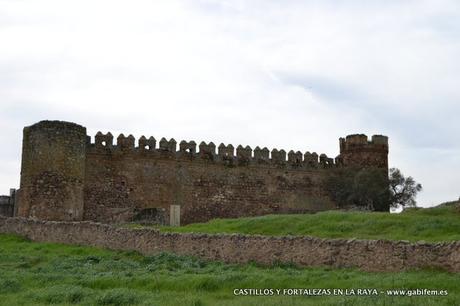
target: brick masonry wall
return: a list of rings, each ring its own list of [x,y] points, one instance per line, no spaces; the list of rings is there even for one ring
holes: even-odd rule
[[[412,243],[401,241],[325,239],[306,237],[272,237],[266,236],[189,234],[163,233],[150,229],[134,229],[118,228],[104,224],[89,222],[72,222],[38,221],[20,218],[8,218],[0,217],[0,233],[10,233],[25,236],[33,241],[95,246],[117,250],[134,250],[147,255],[156,254],[160,252],[171,252],[182,255],[190,255],[209,260],[218,260],[230,263],[245,263],[253,261],[263,264],[278,262],[292,263],[302,266],[326,266],[342,268],[347,267],[358,268],[365,271],[398,271],[421,268],[438,268],[453,272],[460,273],[460,241],[445,243]]]

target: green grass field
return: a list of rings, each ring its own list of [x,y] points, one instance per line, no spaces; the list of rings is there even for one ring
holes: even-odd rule
[[[265,267],[256,264],[232,265],[215,262],[206,262],[195,258],[165,254],[146,257],[134,252],[119,252],[86,247],[30,242],[20,237],[11,235],[0,235],[0,305],[70,305],[74,304],[91,305],[313,305],[460,305],[460,275],[434,270],[422,270],[397,273],[368,273],[351,269],[311,268],[300,268],[288,265],[277,265]],[[310,215],[275,215],[252,218],[216,220],[201,224],[193,224],[179,228],[161,227],[161,231],[220,233],[238,233],[272,235],[306,235],[333,238],[351,238],[392,239],[436,241],[460,240],[460,214],[455,209],[453,202],[432,209],[412,209],[400,214],[349,212],[326,212]],[[374,288],[378,290],[378,296],[235,296],[232,291],[237,288],[279,289],[296,288],[357,289],[362,288]],[[425,296],[390,296],[385,293],[390,289],[430,289],[447,290],[448,296],[429,297]],[[140,226],[134,224],[124,226]]]
[[[330,211],[313,214],[291,215],[271,215],[259,217],[232,219],[216,219],[206,223],[198,223],[180,227],[159,227],[163,232],[190,232],[213,233],[236,233],[270,235],[304,235],[327,238],[383,239],[417,241],[421,240],[434,242],[460,240],[460,212],[456,211],[454,205],[459,202],[451,202],[437,207],[424,209],[409,209],[399,214],[368,212],[350,212]],[[140,225],[130,224],[125,226],[138,227]]]
[[[0,235],[0,305],[70,305],[74,304],[89,305],[286,305],[457,305],[460,300],[460,274],[453,274],[440,271],[416,271],[397,273],[367,273],[349,269],[301,268],[279,265],[264,267],[253,264],[241,265],[232,265],[215,262],[206,262],[194,258],[164,254],[146,257],[134,252],[118,252],[88,247],[70,246],[58,244],[30,242],[20,237],[9,235]],[[393,297],[381,293],[377,296],[235,296],[232,291],[236,288],[370,288],[375,288],[379,290],[404,288],[411,289],[421,288],[447,290],[449,296],[439,297]]]

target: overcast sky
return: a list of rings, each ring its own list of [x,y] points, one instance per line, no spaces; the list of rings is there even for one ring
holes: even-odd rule
[[[44,119],[55,119],[75,122],[86,126],[91,136],[98,131],[131,134],[138,139],[141,135],[200,141],[211,141],[291,150],[314,151],[334,157],[339,153],[338,138],[352,133],[384,134],[390,137],[390,166],[400,168],[404,174],[413,176],[425,188],[418,198],[418,205],[428,206],[459,198],[460,191],[460,1],[390,1],[297,1],[293,0],[227,1],[208,0],[198,1],[50,1],[0,0],[0,134],[2,146],[0,150],[0,194],[7,194],[9,187],[19,187],[22,128]]]

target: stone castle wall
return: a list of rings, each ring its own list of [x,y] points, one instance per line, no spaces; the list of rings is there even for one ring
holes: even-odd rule
[[[271,264],[275,262],[292,263],[301,266],[327,266],[343,268],[357,268],[367,271],[398,271],[425,268],[443,269],[452,272],[460,272],[460,242],[427,243],[423,242],[411,243],[402,241],[368,240],[323,239],[308,237],[280,237],[216,234],[218,235],[197,234],[162,233],[151,229],[137,229],[119,228],[104,224],[89,222],[71,222],[37,221],[20,218],[8,218],[0,217],[0,233],[18,234],[35,241],[95,246],[117,250],[134,250],[146,255],[157,254],[161,252],[170,252],[181,255],[190,255],[209,260],[218,260],[230,263],[245,263],[253,261],[262,264]]]
[[[27,216],[40,219],[59,220],[81,220],[83,215],[83,193],[85,173],[86,149],[86,128],[73,123],[48,121],[43,121],[29,127],[24,128],[23,139],[21,174],[18,209],[18,216]]]
[[[213,160],[202,159],[192,154],[175,155],[170,152],[133,150],[125,151],[120,149],[100,150],[93,148],[88,151],[87,156],[85,186],[85,220],[95,220],[104,222],[130,220],[144,210],[152,207],[161,208],[167,213],[170,205],[181,205],[181,223],[200,222],[219,217],[223,218],[261,215],[273,213],[309,212],[336,208],[321,187],[325,169],[301,169],[268,163],[240,165]]]
[[[19,216],[48,220],[90,220],[104,222],[123,222],[141,219],[146,216],[159,220],[169,220],[169,205],[181,205],[181,224],[205,221],[210,219],[261,215],[275,213],[301,213],[332,209],[338,206],[329,198],[324,182],[338,167],[363,167],[374,166],[387,170],[388,140],[386,136],[373,136],[370,142],[365,135],[352,135],[340,140],[341,155],[334,159],[322,154],[297,152],[255,147],[254,151],[248,146],[218,145],[203,142],[198,145],[192,141],[181,141],[177,147],[177,141],[162,139],[158,142],[152,137],[140,137],[137,143],[132,135],[126,137],[122,134],[114,141],[112,134],[97,133],[92,142],[84,127],[71,123],[56,121],[43,121],[24,129],[23,153],[18,212]]]
[[[14,204],[13,200],[10,196],[6,196],[2,195],[1,197],[0,195],[0,216],[9,217],[13,217],[14,213]]]

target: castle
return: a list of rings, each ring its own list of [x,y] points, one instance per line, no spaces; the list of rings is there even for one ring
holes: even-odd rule
[[[294,152],[274,149],[245,147],[228,145],[201,142],[198,146],[194,141],[180,141],[178,151],[176,141],[162,138],[157,145],[156,138],[140,136],[136,146],[134,136],[118,135],[115,145],[112,134],[97,132],[92,143],[84,127],[74,123],[59,121],[42,121],[24,128],[20,189],[16,192],[15,215],[25,217],[47,220],[87,220],[110,223],[115,222],[145,221],[169,224],[171,207],[180,207],[180,220],[182,224],[207,221],[213,218],[226,218],[283,213],[305,213],[338,208],[337,204],[330,199],[324,185],[326,176],[337,169],[347,167],[376,167],[388,170],[388,137],[375,134],[369,141],[366,135],[352,135],[340,139],[340,154],[334,159],[323,154]]]

